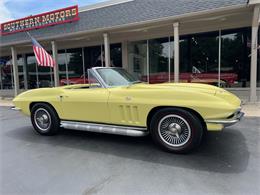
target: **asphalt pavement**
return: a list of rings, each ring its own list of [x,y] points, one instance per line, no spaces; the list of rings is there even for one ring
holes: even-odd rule
[[[19,112],[12,111],[9,107],[0,107],[0,194],[111,194],[115,195],[132,194],[248,194],[260,194],[260,117],[245,117],[243,121],[221,132],[209,133],[199,148],[192,153],[184,155],[178,155],[165,152],[156,147],[149,136],[140,138],[127,137],[65,130],[56,136],[48,137],[41,136],[33,130],[29,118],[24,116]]]

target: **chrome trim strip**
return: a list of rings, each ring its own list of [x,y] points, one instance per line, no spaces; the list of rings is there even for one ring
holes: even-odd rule
[[[233,125],[239,121],[243,118],[244,114],[243,112],[240,112],[232,118],[230,119],[213,119],[205,120],[206,123],[208,123],[221,124],[225,127]]]
[[[110,88],[110,85],[109,87],[100,75],[97,70],[99,69],[103,69],[112,68],[110,67],[94,67],[90,70],[93,70],[93,72],[99,82],[102,84],[103,88]],[[115,66],[114,68],[116,68]]]
[[[15,111],[20,111],[21,109],[21,108],[13,106],[13,107],[10,108]]]
[[[88,69],[88,80],[89,78],[89,74],[92,73],[93,75],[97,80],[101,86],[103,88],[107,88],[106,84],[104,82],[98,73],[94,68],[90,68],[92,69]]]
[[[148,134],[149,133],[146,128],[140,127],[123,126],[109,125],[105,124],[89,123],[82,122],[66,121],[61,121],[60,126],[66,129],[71,129],[85,131],[101,133],[113,134],[118,135],[130,136],[137,137],[144,136]]]

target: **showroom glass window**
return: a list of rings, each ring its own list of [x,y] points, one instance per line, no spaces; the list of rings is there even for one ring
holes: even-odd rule
[[[105,65],[105,56],[104,49],[103,45],[99,45],[97,46],[85,47],[84,50],[84,56],[85,68],[86,70],[93,67],[104,67]],[[111,66],[114,67],[122,67],[122,50],[121,43],[117,43],[115,44],[111,44],[110,47],[110,52]]]
[[[128,45],[128,71],[133,74],[138,78],[143,81],[147,81],[148,80],[147,75],[148,66],[147,62],[148,54],[147,56],[148,50],[147,46],[147,41],[138,41],[136,42],[130,42]]]
[[[218,51],[219,45],[218,36],[218,32],[213,32],[209,33],[204,33],[193,35],[185,36],[180,38],[180,82],[202,83],[218,85],[218,57],[219,53]]]
[[[111,60],[110,62],[112,67],[122,67],[122,48],[121,43],[117,43],[115,44],[111,44],[110,47],[110,56]]]
[[[169,62],[170,64],[169,58],[170,46],[169,37],[165,38],[153,39],[149,40],[149,82],[152,83],[159,83],[168,82],[169,80]]]
[[[39,66],[37,63],[36,59],[34,54],[27,54],[26,57],[27,71],[28,83],[28,87],[29,89],[45,87],[50,87],[54,86],[53,77],[53,72],[52,68],[48,67]]]
[[[227,30],[221,32],[221,80],[227,82],[229,87],[250,87],[250,50],[251,46],[250,29],[246,28],[246,29]]]
[[[68,71],[68,75],[69,79],[74,78],[78,78],[82,77],[83,73],[83,65],[82,52],[82,48],[78,48],[74,49],[67,49],[66,52],[67,59]]]
[[[97,67],[97,66],[101,67],[105,66],[104,57],[104,53],[102,48],[100,44],[99,46],[95,46],[87,47],[84,48],[84,58],[86,73],[88,68],[89,69],[93,67]]]
[[[1,70],[0,74],[0,78],[1,84],[0,82],[1,89],[13,89],[13,73],[12,60],[10,56],[0,57],[0,70]]]
[[[190,57],[191,53],[190,46],[190,40],[189,36],[181,36],[179,42],[179,61],[180,65],[179,70],[181,74],[183,74],[187,72],[189,72],[190,68],[189,69],[190,63]],[[182,80],[184,78],[180,79],[181,82],[186,82]],[[186,81],[187,83],[187,80]]]
[[[25,82],[28,82],[23,79],[25,78],[27,78],[23,75],[27,73],[24,71],[24,66],[25,68],[24,64],[24,60],[22,56],[23,55],[18,55],[17,58],[18,71],[19,79],[19,89],[25,89],[25,86],[28,84]]]
[[[59,50],[58,53],[58,58],[59,74],[59,78],[60,80],[65,79],[67,83],[68,76],[67,71],[68,73],[67,68],[67,62],[65,50]]]
[[[170,38],[169,52],[170,68],[170,73],[169,71],[170,75],[170,82],[173,82],[174,80],[174,37],[170,37],[169,40]],[[180,42],[180,49],[181,47],[181,40]]]
[[[37,71],[38,73],[37,69],[38,69],[36,62],[36,59],[34,55],[35,54],[27,54],[26,57],[27,71],[28,85],[28,89],[32,89],[37,88],[38,84],[38,80]]]
[[[50,87],[54,86],[54,77],[53,68],[49,67],[39,66],[37,67],[38,71],[39,87]],[[52,52],[48,51],[47,51],[51,56],[52,54]]]

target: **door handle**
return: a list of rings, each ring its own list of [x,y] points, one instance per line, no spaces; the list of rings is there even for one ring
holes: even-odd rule
[[[62,100],[62,99],[70,97],[66,95],[60,95],[59,98],[61,102]]]
[[[66,95],[61,95],[59,97],[61,98],[66,97],[70,97]]]

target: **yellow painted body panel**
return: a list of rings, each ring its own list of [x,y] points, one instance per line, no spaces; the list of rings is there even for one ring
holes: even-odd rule
[[[207,123],[206,126],[209,132],[210,131],[219,131],[223,129],[225,127],[221,124],[217,124]]]
[[[166,83],[162,84],[136,84],[128,86],[109,88],[87,88],[88,84],[62,87],[31,90],[21,94],[14,99],[15,106],[21,108],[25,114],[30,115],[29,105],[33,102],[46,102],[52,105],[56,110],[59,116],[63,120],[68,120],[94,122],[121,125],[146,127],[148,114],[153,108],[165,106],[166,107],[180,107],[193,110],[200,114],[203,119],[224,119],[231,115],[240,107],[241,101],[234,95],[227,91],[214,86],[202,84],[180,83],[176,84],[172,83]],[[220,130],[224,127],[220,125],[207,124],[208,130]]]
[[[109,92],[107,89],[99,88],[93,88],[91,89],[72,89],[74,90],[69,89],[65,90],[64,94],[66,94],[62,99],[62,119],[78,121],[85,121],[96,122],[109,123],[109,114],[107,102],[108,100]]]

